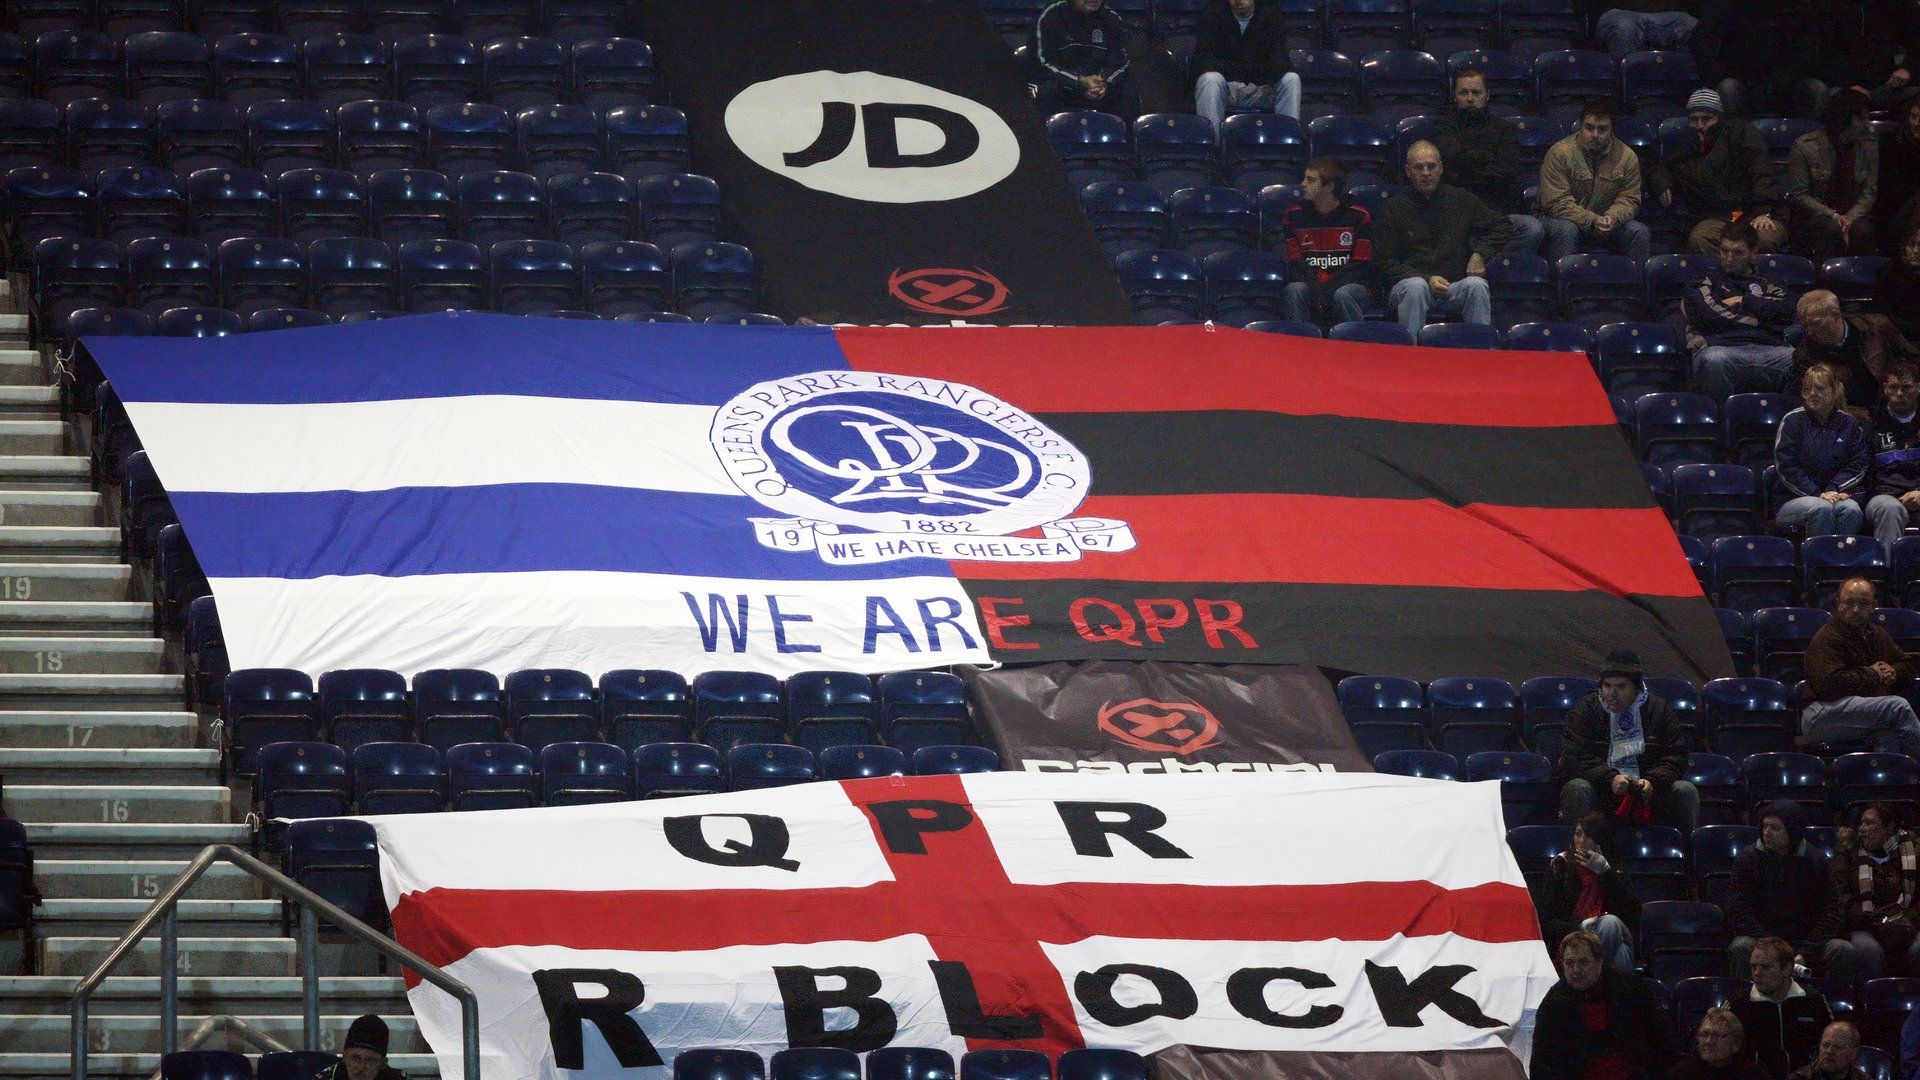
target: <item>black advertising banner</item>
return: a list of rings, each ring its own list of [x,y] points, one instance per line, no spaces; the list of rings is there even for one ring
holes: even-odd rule
[[[1222,665],[1098,660],[997,669],[963,669],[977,717],[1008,769],[1042,772],[1170,774],[1217,772],[1312,771],[1371,772],[1372,768],[1353,740],[1328,679],[1315,667],[1287,665]]]
[[[742,6],[699,0],[650,0],[643,8],[645,33],[660,60],[673,101],[690,115],[699,167],[719,180],[730,213],[759,262],[770,310],[791,320],[806,316],[817,322],[1104,325],[1132,323],[1131,311],[1111,269],[1069,191],[1013,57],[973,0],[799,0]]]

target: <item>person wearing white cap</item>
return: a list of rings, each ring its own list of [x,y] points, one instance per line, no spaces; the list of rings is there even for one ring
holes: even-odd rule
[[[1650,191],[1663,207],[1674,207],[1684,220],[1696,220],[1687,237],[1687,250],[1708,255],[1717,254],[1721,235],[1732,221],[1744,220],[1753,225],[1760,239],[1759,252],[1772,253],[1785,245],[1787,233],[1784,223],[1774,216],[1783,193],[1762,136],[1746,120],[1726,117],[1719,92],[1703,87],[1687,98],[1686,113],[1691,136],[1684,145],[1670,146],[1664,160],[1651,169]]]

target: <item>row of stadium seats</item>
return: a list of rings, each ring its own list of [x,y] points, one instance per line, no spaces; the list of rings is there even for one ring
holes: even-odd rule
[[[1839,582],[1858,575],[1876,583],[1879,598],[1886,606],[1876,610],[1873,617],[1900,641],[1920,652],[1920,625],[1904,607],[1920,598],[1920,536],[1905,536],[1893,544],[1891,559],[1881,544],[1869,537],[1833,535],[1809,536],[1797,543],[1786,536],[1726,535],[1709,540],[1683,535],[1682,548],[1706,595],[1719,607],[1750,615],[1766,609],[1791,609],[1803,604],[1818,609],[1830,608]],[[1683,479],[1698,474],[1687,470],[1726,470],[1732,466],[1683,466],[1675,472]]]
[[[118,99],[82,98],[62,108],[46,101],[0,101],[0,169],[70,165],[90,170],[119,166],[165,166],[183,175],[201,168],[256,168],[271,175],[298,168],[433,167],[455,175],[473,171],[527,170],[542,178],[606,168],[635,179],[659,173],[686,171],[689,151],[688,122],[679,109],[653,105],[619,105],[600,112],[585,105],[559,105],[513,111],[489,103],[451,103],[422,110],[406,103],[356,99],[332,109],[313,100],[260,101],[242,111],[219,101],[182,101],[153,106]],[[70,174],[53,174],[64,183]]]
[[[637,26],[638,4],[629,0],[407,0],[403,3],[374,3],[369,0],[14,0],[5,6],[5,24],[18,33],[33,34],[56,28],[96,27],[115,33],[191,29],[207,35],[280,30],[298,35],[366,31],[404,33],[450,28],[481,37],[542,32],[558,38],[619,33]]]
[[[73,337],[106,335],[182,337],[219,337],[401,317],[411,313],[403,311],[375,309],[347,312],[337,317],[307,308],[257,308],[245,315],[227,309],[198,306],[183,306],[164,310],[158,316],[126,308],[86,308],[71,312],[62,334]],[[578,320],[694,324],[694,318],[674,311],[635,311],[613,316],[580,309],[552,309],[524,312],[527,317],[558,318]],[[710,314],[698,321],[706,325],[788,325],[777,316],[758,312],[736,313],[730,311]],[[479,309],[447,309],[462,311]]]

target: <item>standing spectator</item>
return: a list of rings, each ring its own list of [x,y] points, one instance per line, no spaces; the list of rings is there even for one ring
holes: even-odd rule
[[[1416,337],[1431,310],[1459,315],[1465,322],[1491,324],[1491,297],[1485,277],[1486,259],[1499,252],[1511,238],[1508,220],[1465,189],[1442,183],[1442,157],[1436,145],[1422,139],[1408,148],[1405,169],[1412,186],[1387,200],[1375,232],[1382,275],[1393,283],[1388,302],[1394,316]]]
[[[1698,21],[1692,12],[1696,5],[1692,0],[1618,0],[1617,4],[1602,12],[1595,22],[1594,37],[1603,48],[1617,58],[1642,50],[1679,50],[1689,44]]]
[[[1850,89],[1837,92],[1821,110],[1821,127],[1794,140],[1787,168],[1786,185],[1793,205],[1792,248],[1817,263],[1838,255],[1874,254],[1872,209],[1876,200],[1878,180],[1878,143],[1866,137],[1867,97]]]
[[[1880,403],[1880,382],[1892,361],[1913,357],[1914,349],[1884,316],[1863,314],[1847,316],[1837,296],[1829,290],[1818,289],[1804,293],[1796,303],[1796,320],[1804,331],[1794,355],[1793,370],[1796,379],[1815,364],[1825,363],[1835,368],[1841,380],[1847,406],[1869,410]]]
[[[1282,227],[1289,269],[1285,297],[1289,320],[1326,324],[1330,314],[1335,322],[1360,320],[1373,298],[1367,286],[1373,263],[1371,214],[1348,199],[1346,169],[1333,157],[1318,157],[1307,162],[1301,187],[1306,200],[1287,209]]]
[[[1731,882],[1731,896],[1726,914],[1733,938],[1729,948],[1730,969],[1735,978],[1749,973],[1757,983],[1762,978],[1752,958],[1757,954],[1757,942],[1765,938],[1781,938],[1789,945],[1784,968],[1815,961],[1821,974],[1852,985],[1856,960],[1850,942],[1838,938],[1842,925],[1839,902],[1825,858],[1805,842],[1805,810],[1789,800],[1776,800],[1761,808],[1761,838],[1737,856]]]
[[[1229,105],[1261,108],[1299,119],[1302,81],[1291,65],[1285,16],[1276,3],[1259,0],[1218,0],[1202,14],[1189,70],[1196,74],[1195,100],[1197,113],[1211,121],[1217,133]]]
[[[1719,402],[1734,393],[1748,390],[1774,392],[1786,387],[1794,350],[1786,344],[1782,329],[1792,321],[1794,311],[1783,288],[1757,272],[1755,266],[1758,238],[1752,223],[1743,220],[1726,227],[1719,240],[1719,266],[1710,270],[1700,282],[1682,295],[1690,338],[1702,339],[1695,356],[1695,378],[1701,392]]]
[[[1687,101],[1687,120],[1694,137],[1652,170],[1651,190],[1663,206],[1675,207],[1687,218],[1698,218],[1686,237],[1689,250],[1704,254],[1717,254],[1719,238],[1732,221],[1747,220],[1757,232],[1759,253],[1778,251],[1787,241],[1787,227],[1773,215],[1782,192],[1763,139],[1748,121],[1724,117],[1721,96],[1712,89],[1696,90]]]
[[[1550,859],[1546,881],[1537,904],[1544,939],[1557,941],[1576,930],[1590,931],[1600,940],[1604,959],[1610,967],[1631,971],[1634,964],[1632,928],[1637,926],[1642,907],[1614,843],[1611,824],[1605,814],[1590,812],[1575,820],[1572,848]]]
[[[1115,113],[1131,122],[1139,112],[1137,94],[1125,49],[1128,29],[1123,20],[1100,0],[1057,0],[1042,12],[1035,24],[1034,49],[1042,79],[1035,100],[1043,116],[1067,108],[1087,108]]]
[[[1779,508],[1776,521],[1783,526],[1803,526],[1809,535],[1858,533],[1864,515],[1854,496],[1865,489],[1869,459],[1867,423],[1860,416],[1846,408],[1844,385],[1833,367],[1818,363],[1801,375],[1800,386],[1803,406],[1786,414],[1777,432],[1774,455],[1778,479],[1791,497]]]
[[[1540,199],[1546,232],[1541,254],[1551,263],[1574,252],[1581,243],[1596,245],[1644,262],[1650,247],[1650,230],[1634,218],[1641,202],[1642,180],[1637,153],[1613,136],[1614,119],[1612,103],[1596,99],[1583,104],[1579,130],[1554,144],[1546,153],[1540,172]]]
[[[1859,976],[1865,982],[1886,974],[1889,957],[1895,974],[1905,976],[1920,971],[1920,941],[1916,941],[1916,890],[1920,885],[1920,856],[1913,834],[1901,828],[1900,806],[1892,802],[1874,802],[1862,809],[1854,831],[1842,833],[1842,841],[1833,863],[1835,878],[1844,900],[1845,925],[1858,957]]]
[[[1920,222],[1916,222],[1915,227],[1906,233],[1896,254],[1882,269],[1875,286],[1874,301],[1876,311],[1889,319],[1897,330],[1910,342],[1920,343]]]
[[[1667,1074],[1668,1080],[1769,1080],[1757,1066],[1741,1059],[1746,1038],[1741,1022],[1731,1009],[1716,1006],[1705,1013],[1694,1034],[1692,1055]]]
[[[1920,225],[1920,96],[1907,100],[1900,113],[1901,123],[1893,135],[1878,139],[1878,187],[1872,212],[1875,232],[1887,255],[1897,255],[1895,248],[1911,235],[1916,225]]]
[[[1869,413],[1871,434],[1870,497],[1865,510],[1876,538],[1882,543],[1891,561],[1892,545],[1904,535],[1905,526],[1920,509],[1920,418],[1915,415],[1920,402],[1920,371],[1912,362],[1902,359],[1888,362],[1881,385],[1881,404]]]
[[[1893,691],[1896,684],[1910,683],[1916,672],[1915,660],[1895,643],[1888,631],[1870,620],[1875,606],[1875,588],[1866,578],[1856,577],[1842,583],[1836,598],[1834,617],[1811,638],[1805,657],[1808,702],[1801,717],[1801,730],[1807,741],[1819,743],[1869,741],[1876,751],[1920,756],[1920,719],[1907,699]]]
[[[1836,1021],[1829,1024],[1821,1036],[1815,1059],[1812,1063],[1790,1074],[1790,1080],[1870,1080],[1867,1074],[1857,1066],[1861,1040],[1857,1028],[1849,1021]]]
[[[1687,751],[1681,730],[1667,700],[1646,690],[1641,662],[1634,652],[1622,650],[1609,653],[1595,691],[1578,701],[1568,714],[1561,744],[1560,774],[1569,777],[1562,786],[1559,811],[1562,822],[1573,822],[1599,807],[1604,792],[1606,809],[1621,818],[1659,821],[1689,836],[1698,823],[1699,793],[1685,778]]]
[[[1505,251],[1535,255],[1545,234],[1543,223],[1526,207],[1518,141],[1519,129],[1514,123],[1493,113],[1484,74],[1468,69],[1454,77],[1451,106],[1436,121],[1434,141],[1445,163],[1445,180],[1479,197],[1484,203],[1507,216],[1513,235]]]
[[[1567,1080],[1643,1080],[1660,1075],[1674,1055],[1667,1015],[1642,978],[1630,970],[1607,967],[1602,958],[1602,943],[1592,932],[1577,930],[1566,935],[1558,944],[1563,979],[1550,988],[1540,1004],[1536,1017],[1531,1066],[1532,1075]]]
[[[1824,1028],[1833,1020],[1829,1003],[1818,991],[1803,987],[1794,977],[1794,946],[1779,937],[1768,937],[1753,945],[1750,962],[1751,987],[1747,996],[1730,1003],[1746,1031],[1747,1059],[1756,1062],[1767,1076],[1780,1080],[1793,1070],[1813,1062]]]

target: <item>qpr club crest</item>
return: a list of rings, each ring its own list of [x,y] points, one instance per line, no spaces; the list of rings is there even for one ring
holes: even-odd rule
[[[891,374],[838,370],[791,376],[754,385],[720,407],[710,430],[710,443],[735,486],[779,517],[752,518],[758,542],[778,550],[816,553],[827,562],[844,566],[914,558],[1018,562],[1071,562],[1090,552],[1123,552],[1136,545],[1125,522],[1070,516],[1090,489],[1089,462],[1068,440],[1011,404],[965,384]]]

